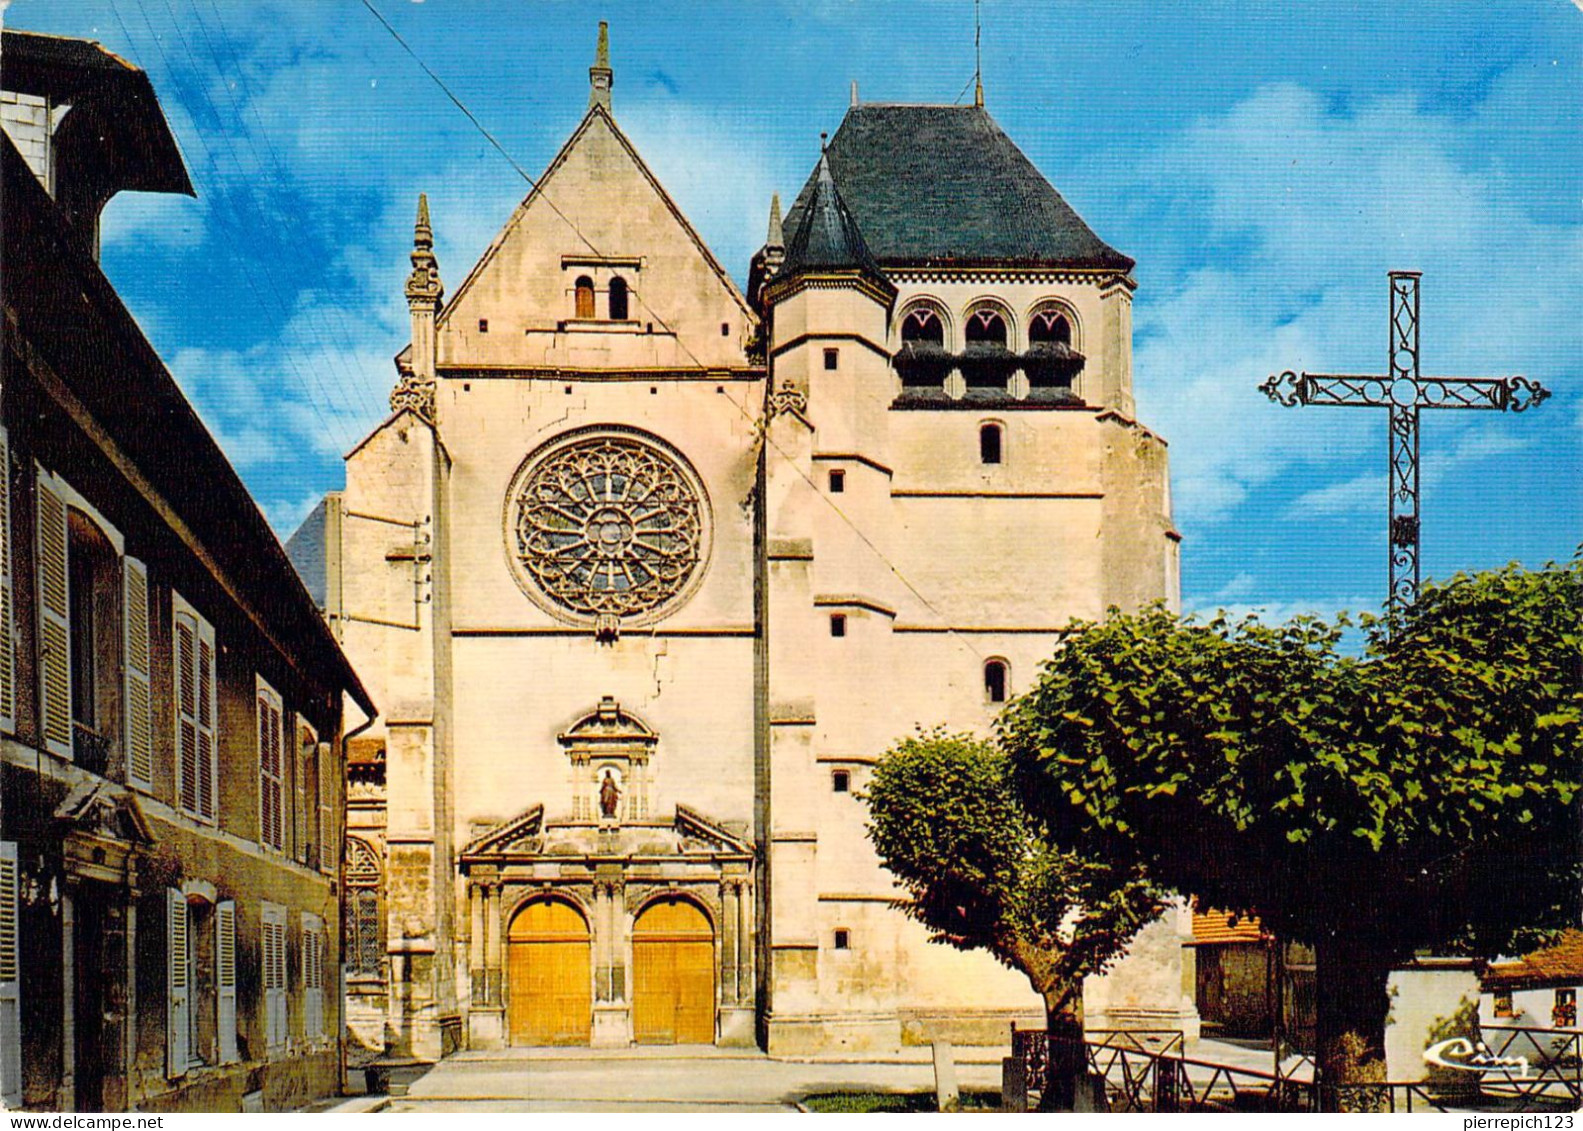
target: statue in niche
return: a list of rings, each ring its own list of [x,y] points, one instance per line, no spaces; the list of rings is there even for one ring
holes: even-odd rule
[[[617,816],[621,792],[611,770],[606,768],[599,790],[599,801],[601,816],[605,818],[613,818]]]

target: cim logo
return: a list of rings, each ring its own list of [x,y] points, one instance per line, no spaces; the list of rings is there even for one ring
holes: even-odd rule
[[[1518,1079],[1529,1079],[1529,1060],[1522,1056],[1496,1056],[1483,1041],[1458,1037],[1435,1043],[1424,1050],[1423,1058],[1428,1064],[1455,1070],[1482,1074],[1493,1072],[1511,1073],[1514,1069]]]

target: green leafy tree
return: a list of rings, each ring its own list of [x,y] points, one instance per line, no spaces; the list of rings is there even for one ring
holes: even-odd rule
[[[1025,810],[1014,790],[1007,758],[993,743],[968,735],[935,730],[899,741],[877,764],[865,797],[870,813],[868,832],[881,860],[908,893],[900,907],[931,931],[931,940],[965,950],[985,949],[1003,964],[1024,974],[1044,1002],[1050,1034],[1067,1039],[1053,1045],[1043,1102],[1046,1107],[1069,1109],[1082,1071],[1082,977],[1102,970],[1161,908],[1161,901],[1136,868],[1119,869],[1060,849],[1045,836],[1040,823]]]
[[[1517,943],[1524,932],[1576,923],[1583,755],[1583,561],[1531,571],[1511,567],[1426,587],[1417,603],[1390,622],[1368,618],[1362,655],[1340,651],[1341,628],[1308,618],[1270,627],[1253,620],[1185,622],[1158,608],[1073,627],[1034,687],[1002,717],[1002,735],[1022,796],[1061,841],[1103,858],[1142,864],[1156,882],[1222,908],[1256,914],[1276,931],[1316,948],[1318,1069],[1327,1084],[1361,1084],[1383,1080],[1388,972],[1423,947],[1492,955]],[[1341,1088],[1327,1102],[1361,1093]]]

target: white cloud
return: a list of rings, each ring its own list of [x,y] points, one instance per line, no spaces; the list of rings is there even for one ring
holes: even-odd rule
[[[1574,310],[1583,286],[1583,224],[1559,225],[1531,217],[1503,177],[1462,157],[1458,121],[1425,111],[1410,97],[1383,98],[1350,112],[1333,110],[1314,92],[1285,85],[1265,88],[1224,114],[1199,120],[1146,167],[1147,192],[1178,197],[1205,217],[1200,259],[1224,265],[1192,271],[1163,295],[1140,295],[1136,365],[1141,413],[1171,439],[1179,517],[1186,528],[1217,524],[1233,516],[1255,490],[1298,473],[1321,482],[1303,501],[1335,513],[1362,505],[1372,484],[1355,473],[1361,461],[1384,459],[1381,414],[1320,408],[1279,409],[1255,391],[1264,375],[1283,370],[1378,372],[1384,365],[1387,269],[1422,269],[1423,353],[1425,374],[1528,372],[1560,392],[1577,392],[1583,330]],[[1452,453],[1426,446],[1424,476],[1513,449],[1508,439],[1460,439]]]

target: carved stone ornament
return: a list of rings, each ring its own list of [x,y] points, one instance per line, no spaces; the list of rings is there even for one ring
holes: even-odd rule
[[[772,417],[788,411],[805,415],[808,407],[808,398],[807,393],[795,387],[789,379],[784,379],[781,384],[769,397],[769,412]]]
[[[683,601],[700,578],[707,558],[710,514],[702,483],[683,458],[659,440],[634,431],[603,430],[575,433],[552,442],[531,455],[516,476],[507,498],[507,549],[522,587],[539,605],[560,619],[609,628],[612,618],[632,618],[636,624],[657,620]]]
[[[393,412],[409,410],[431,424],[435,424],[435,399],[436,387],[434,382],[421,380],[412,374],[404,374],[390,394],[390,405]]]

